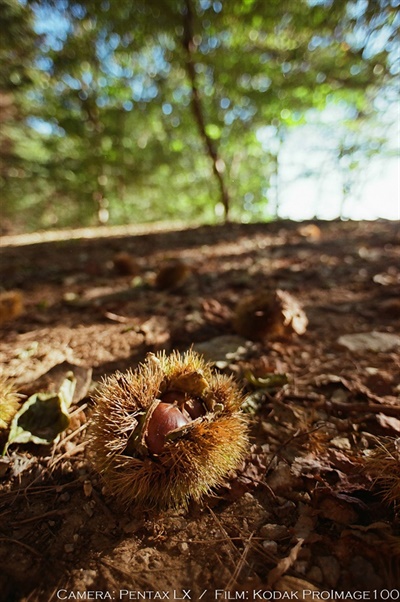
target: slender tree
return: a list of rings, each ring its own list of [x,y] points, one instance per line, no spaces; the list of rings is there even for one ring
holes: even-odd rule
[[[202,100],[197,80],[196,70],[195,55],[198,45],[195,41],[193,19],[193,9],[191,0],[185,0],[185,5],[183,13],[183,31],[182,42],[185,54],[186,62],[186,68],[191,87],[191,102],[194,118],[196,122],[201,136],[204,141],[205,147],[212,163],[213,172],[218,182],[220,193],[220,200],[224,209],[225,220],[229,220],[230,198],[225,177],[226,166],[224,161],[219,155],[216,143],[207,132],[206,121]]]

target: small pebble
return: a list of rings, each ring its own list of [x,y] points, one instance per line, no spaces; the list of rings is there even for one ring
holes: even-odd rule
[[[264,549],[268,552],[272,554],[276,554],[278,550],[278,543],[272,540],[268,540],[270,541],[263,541],[262,545]]]
[[[307,560],[299,560],[294,563],[293,567],[296,572],[302,574],[300,575],[305,575],[309,564]]]
[[[321,569],[317,566],[313,565],[307,574],[307,578],[311,581],[315,581],[317,583],[322,583],[323,579],[323,575]]]
[[[286,517],[290,515],[295,511],[297,507],[295,503],[293,501],[289,500],[285,500],[282,505],[276,507],[275,509],[275,513],[277,517],[282,518]]]
[[[188,553],[189,549],[189,547],[187,543],[185,542],[183,542],[179,544],[178,547],[181,553]]]
[[[83,509],[88,516],[91,517],[93,516],[94,512],[94,510],[91,504],[92,503],[85,503],[87,504],[83,504]]]
[[[330,586],[328,587],[335,588],[338,582],[340,577],[341,571],[340,565],[337,559],[333,556],[322,556],[317,559],[317,562],[322,571],[324,577],[324,581]]]
[[[264,524],[260,529],[260,536],[267,539],[272,540],[278,540],[283,539],[290,536],[290,533],[288,529],[285,525],[271,524]]]
[[[92,484],[90,480],[85,480],[83,484],[84,495],[87,497],[90,497],[92,493],[93,488]]]

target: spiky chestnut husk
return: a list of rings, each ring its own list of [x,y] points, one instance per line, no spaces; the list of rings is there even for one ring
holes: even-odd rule
[[[380,489],[386,502],[390,503],[400,503],[400,438],[395,439],[389,438],[382,438],[378,443],[377,447],[371,452],[373,453],[365,458],[365,470],[374,480],[374,484]]]
[[[92,419],[90,453],[95,468],[103,475],[108,492],[123,504],[159,509],[186,507],[191,499],[198,501],[223,481],[229,471],[237,467],[246,454],[248,448],[247,421],[240,409],[243,398],[239,389],[230,377],[213,372],[210,365],[194,352],[190,351],[181,356],[177,351],[168,356],[163,353],[149,355],[136,371],[118,372],[103,381],[103,386],[95,396],[96,408]],[[172,405],[172,413],[179,411],[184,419],[165,427],[162,417],[168,404]],[[161,440],[154,444],[154,433],[161,421]]]
[[[18,291],[8,291],[0,293],[0,325],[17,318],[23,313],[24,305],[23,298],[22,294]]]
[[[234,311],[233,324],[235,331],[239,334],[251,339],[264,341],[282,337],[288,337],[294,333],[303,334],[306,330],[308,323],[306,315],[295,298],[285,291],[277,289],[272,291],[264,290],[246,296],[239,301]]]
[[[14,416],[18,410],[20,405],[20,397],[15,390],[13,382],[2,376],[0,376],[0,430],[8,428]]]
[[[158,289],[165,290],[172,289],[180,286],[187,280],[191,273],[191,268],[181,260],[177,259],[168,262],[161,266],[156,276],[155,285]]]
[[[114,269],[118,274],[125,275],[137,275],[140,271],[140,267],[137,261],[133,256],[126,252],[122,251],[114,255],[113,260]]]

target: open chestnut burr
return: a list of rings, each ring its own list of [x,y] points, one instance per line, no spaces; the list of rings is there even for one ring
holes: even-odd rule
[[[95,396],[96,407],[92,421],[90,452],[94,467],[102,474],[109,494],[125,505],[134,505],[149,508],[187,507],[190,500],[200,501],[203,496],[222,483],[229,471],[236,468],[248,450],[247,419],[241,411],[243,396],[237,385],[230,377],[217,373],[196,353],[189,351],[182,355],[175,352],[168,356],[164,353],[150,354],[135,371],[117,372],[103,381],[102,388]]]

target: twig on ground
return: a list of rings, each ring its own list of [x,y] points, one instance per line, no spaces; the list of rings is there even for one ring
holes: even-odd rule
[[[66,514],[70,511],[67,509],[59,509],[57,510],[49,511],[40,515],[35,516],[24,519],[14,523],[10,523],[10,526],[14,527],[18,527],[21,525],[40,520],[53,516],[54,516]]]
[[[0,537],[0,542],[4,541],[5,542],[9,542],[17,544],[26,549],[36,556],[40,557],[43,555],[30,546],[16,539],[11,538],[7,537]]]
[[[247,556],[252,546],[252,538],[254,534],[253,532],[248,539],[241,555],[239,561],[231,578],[225,588],[226,592],[234,588],[239,578],[241,572],[244,566],[247,562]]]

